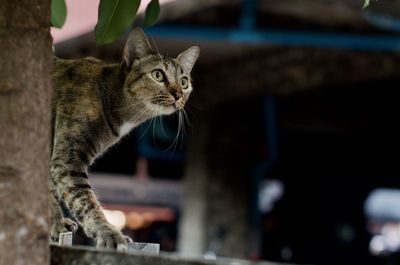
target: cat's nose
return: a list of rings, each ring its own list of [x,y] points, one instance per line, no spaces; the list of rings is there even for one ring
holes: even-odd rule
[[[178,90],[174,89],[170,91],[171,95],[173,96],[175,100],[179,100],[182,96],[182,92],[181,92]]]

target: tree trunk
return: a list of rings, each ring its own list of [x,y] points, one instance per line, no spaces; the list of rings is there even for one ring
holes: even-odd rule
[[[44,265],[49,263],[48,230],[49,226],[48,213],[48,205],[49,147],[51,87],[50,77],[51,57],[51,47],[52,43],[49,30],[50,0],[0,0],[0,7],[0,265],[10,265],[15,264]]]

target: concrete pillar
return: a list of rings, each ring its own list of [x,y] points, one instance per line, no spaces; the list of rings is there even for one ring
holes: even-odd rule
[[[211,115],[206,115],[193,126],[194,131],[189,143],[189,153],[185,178],[184,205],[180,228],[179,249],[183,255],[204,255],[207,251],[208,255],[225,256],[240,258],[248,257],[250,233],[249,222],[249,185],[251,181],[251,171],[254,167],[254,147],[251,143],[251,128],[252,118],[244,122],[241,116],[247,113],[231,106],[226,106],[213,111]],[[239,127],[236,119],[242,119]],[[245,127],[248,122],[250,127]]]
[[[184,195],[183,208],[179,230],[178,251],[185,256],[202,256],[205,250],[206,228],[206,194],[207,172],[205,161],[205,145],[207,138],[207,127],[205,122],[196,123],[196,129],[190,139],[190,142],[188,150],[188,167],[186,168],[184,180]]]

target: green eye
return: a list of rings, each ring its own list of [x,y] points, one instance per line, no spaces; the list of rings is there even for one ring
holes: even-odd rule
[[[153,70],[151,74],[153,78],[153,79],[159,82],[163,82],[164,80],[164,75],[162,71],[160,70],[154,70],[154,72]]]
[[[183,90],[184,89],[188,88],[188,79],[185,77],[180,80],[180,84]]]

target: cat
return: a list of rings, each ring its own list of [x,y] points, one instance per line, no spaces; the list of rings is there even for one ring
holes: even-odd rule
[[[94,239],[98,248],[108,248],[125,247],[130,240],[106,220],[101,208],[88,182],[87,175],[88,167],[96,158],[142,122],[159,115],[168,115],[183,108],[192,91],[190,73],[199,55],[200,49],[194,46],[181,53],[176,59],[161,55],[153,50],[145,34],[140,28],[136,27],[130,33],[124,48],[121,64],[109,64],[94,58],[88,58],[72,60],[65,60],[54,57],[54,68],[52,74],[52,80],[54,89],[52,107],[52,135],[50,173],[50,192],[52,224],[50,234],[52,240],[57,241],[60,232],[75,230],[79,224],[87,236]],[[60,208],[61,201],[73,216],[73,220],[64,217]]]

